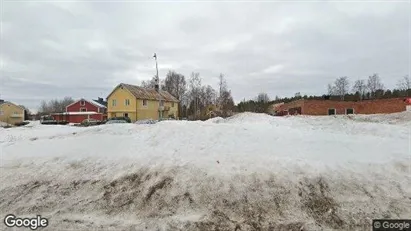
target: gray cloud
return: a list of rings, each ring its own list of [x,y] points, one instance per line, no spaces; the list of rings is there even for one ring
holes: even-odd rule
[[[289,96],[297,92],[304,94],[323,94],[326,90],[326,85],[338,76],[349,76],[352,81],[378,72],[387,87],[393,87],[401,76],[409,73],[410,29],[409,15],[411,7],[409,2],[389,2],[337,3],[333,2],[279,3],[188,2],[122,3],[85,2],[35,3],[7,1],[3,3],[1,54],[4,66],[0,81],[0,97],[36,108],[42,99],[61,98],[65,96],[94,98],[107,95],[118,82],[139,84],[143,80],[151,78],[155,72],[152,54],[158,52],[160,75],[164,76],[170,68],[188,76],[193,72],[200,72],[204,83],[216,86],[218,73],[224,73],[236,101],[254,97],[260,92],[267,92],[272,98],[276,95]]]

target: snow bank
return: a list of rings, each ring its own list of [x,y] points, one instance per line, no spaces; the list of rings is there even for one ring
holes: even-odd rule
[[[0,128],[5,127],[12,126],[10,124],[0,121]]]
[[[372,122],[376,123],[395,124],[411,125],[411,112],[405,112],[388,114],[366,115],[361,115],[351,116],[348,118],[357,121]]]
[[[204,122],[208,123],[219,123],[224,121],[224,118],[220,117],[216,117],[209,119]]]
[[[243,113],[240,113],[226,119],[227,123],[253,123],[258,122],[262,123],[271,121],[275,118],[272,118],[274,117],[264,113],[256,113],[247,112]]]
[[[89,230],[97,228],[109,229],[188,230],[228,230],[269,230],[299,230],[302,226],[306,230],[357,230],[369,229],[371,219],[387,217],[392,218],[411,217],[411,183],[409,139],[409,128],[399,124],[385,124],[362,122],[342,117],[273,117],[261,114],[243,113],[227,119],[221,123],[178,121],[164,121],[148,126],[140,126],[133,124],[114,124],[91,127],[49,126],[42,125],[0,130],[1,175],[0,210],[2,216],[9,212],[26,216],[40,214],[49,218],[52,225],[46,230],[69,229]]]

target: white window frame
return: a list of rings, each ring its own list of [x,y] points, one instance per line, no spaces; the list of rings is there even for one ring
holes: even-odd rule
[[[130,100],[129,99],[125,99],[125,106],[129,106],[130,104]]]
[[[160,102],[159,100],[159,106],[161,106],[159,107],[164,106],[164,101],[162,99]]]
[[[143,107],[147,107],[148,105],[148,100],[147,99],[143,99],[142,101],[142,105]]]
[[[81,107],[80,110],[80,112],[87,112],[87,108],[85,107]],[[83,109],[85,110],[82,110]]]
[[[352,109],[353,113],[351,114],[355,114],[355,109],[353,108],[346,108],[345,110],[345,114],[348,115],[347,111],[348,109]]]
[[[112,99],[112,106],[116,106],[117,103],[115,102],[117,102],[116,99]]]
[[[328,107],[327,114],[328,115],[337,115],[337,112],[335,108],[329,108]],[[332,109],[334,110],[334,114],[329,114],[329,111]]]
[[[85,106],[85,100],[80,100],[80,106]]]

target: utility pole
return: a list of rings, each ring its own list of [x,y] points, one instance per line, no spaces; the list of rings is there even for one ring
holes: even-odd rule
[[[160,110],[159,117],[160,122],[163,118],[163,108],[161,92],[160,86],[160,82],[159,78],[158,69],[157,56],[155,52],[154,55],[154,56],[156,64],[156,82],[155,89],[159,94],[159,112]]]

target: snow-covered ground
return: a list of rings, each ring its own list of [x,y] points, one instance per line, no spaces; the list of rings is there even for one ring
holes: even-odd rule
[[[4,122],[0,121],[0,127],[6,127],[11,126],[9,124]]]
[[[142,230],[298,230],[302,227],[306,230],[369,230],[371,219],[382,218],[411,218],[411,117],[408,112],[391,115],[316,117],[301,116],[293,117],[272,117],[264,114],[242,113],[227,119],[217,118],[207,121],[165,121],[155,124],[115,124],[90,127],[83,127],[31,124],[23,127],[4,129],[0,128],[0,185],[0,217],[10,213],[25,217],[40,215],[49,218],[50,226],[44,230],[74,229],[79,230]]]

